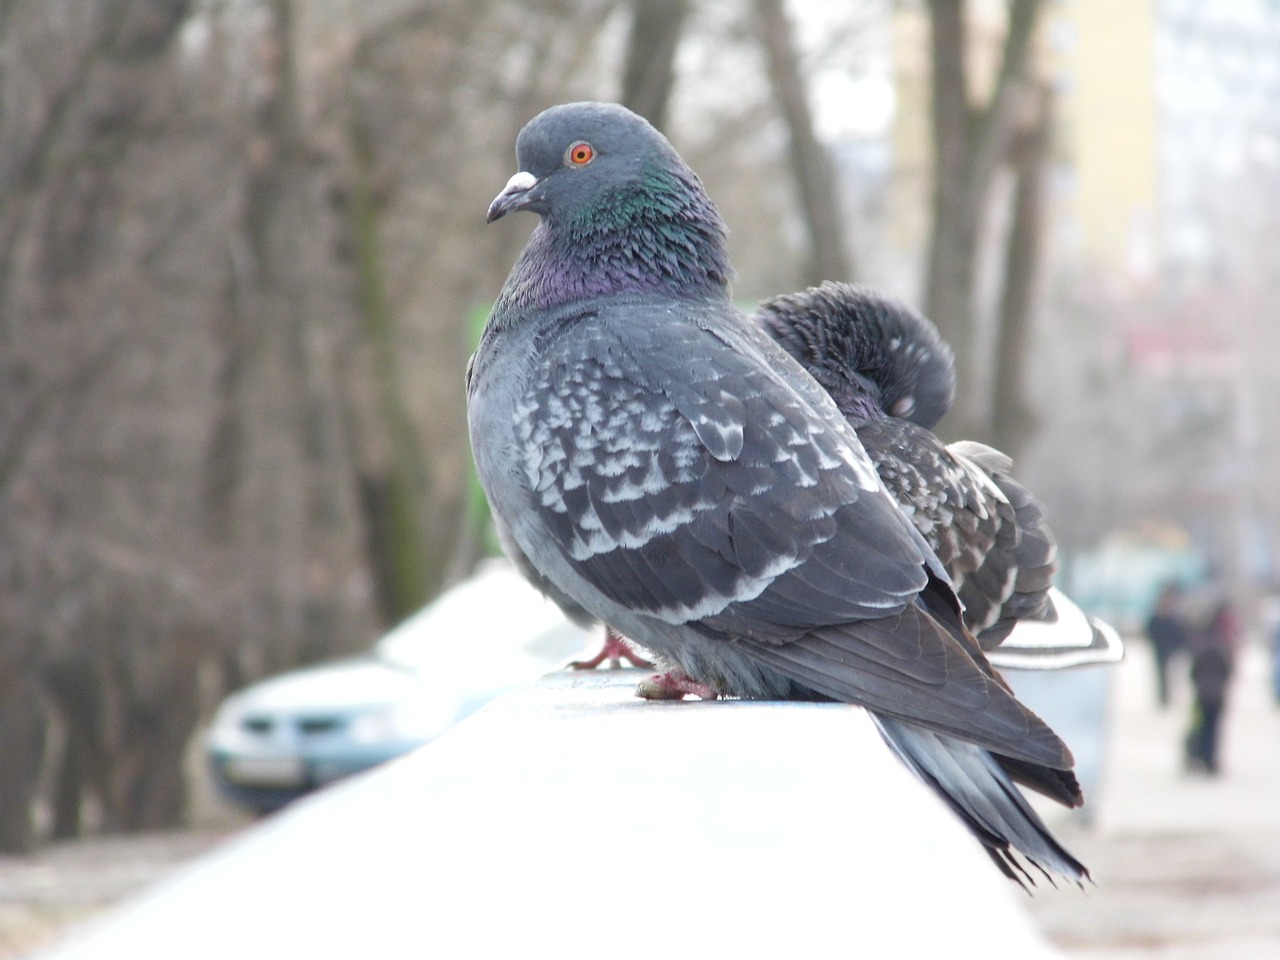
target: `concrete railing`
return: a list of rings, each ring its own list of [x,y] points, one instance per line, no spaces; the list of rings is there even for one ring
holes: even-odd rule
[[[69,938],[46,957],[144,960],[277,958],[568,957],[688,956],[913,958],[968,953],[1025,960],[1055,956],[1024,913],[1025,895],[1003,878],[950,813],[889,754],[862,711],[844,706],[737,702],[646,703],[632,697],[637,671],[588,674],[559,673],[501,699],[426,747],[399,761],[311,797],[260,824]],[[1045,895],[1081,896],[1073,889]]]

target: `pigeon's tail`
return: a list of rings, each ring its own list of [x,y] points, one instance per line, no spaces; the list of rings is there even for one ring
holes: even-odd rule
[[[1088,870],[1057,841],[1014,783],[1015,778],[1072,807],[1083,801],[1073,775],[1068,772],[1039,768],[1023,763],[1010,763],[989,751],[963,741],[874,713],[870,714],[892,750],[958,814],[1004,874],[1028,890],[1036,880],[1015,854],[1034,866],[1053,884],[1055,874],[1081,885],[1089,878]]]

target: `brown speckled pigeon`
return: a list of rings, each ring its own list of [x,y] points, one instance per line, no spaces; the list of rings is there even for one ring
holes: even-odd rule
[[[954,355],[931,322],[903,302],[860,285],[828,282],[801,292],[762,302],[752,318],[827,390],[856,431],[883,482],[943,563],[963,604],[965,622],[996,665],[1040,670],[1115,661],[1124,655],[1120,639],[1112,628],[1084,613],[1051,585],[1057,569],[1057,546],[1041,502],[1012,476],[1012,460],[985,444],[962,440],[945,446],[930,430],[949,410],[955,391]]]

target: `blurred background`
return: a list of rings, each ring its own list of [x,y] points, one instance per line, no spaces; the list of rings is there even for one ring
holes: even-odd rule
[[[932,317],[957,351],[961,392],[942,434],[990,442],[1015,456],[1018,476],[1045,500],[1063,551],[1062,586],[1093,612],[1140,631],[1165,580],[1231,596],[1258,637],[1280,545],[1280,436],[1269,424],[1280,403],[1275,310],[1280,276],[1280,6],[1268,1],[946,0],[932,2],[763,0],[5,0],[0,15],[0,851],[25,852],[52,838],[179,827],[189,814],[191,744],[225,693],[277,671],[363,649],[494,550],[466,439],[462,372],[488,308],[535,218],[484,228],[485,207],[514,171],[514,136],[538,109],[571,99],[620,99],[662,128],[702,177],[729,224],[743,303],[829,278],[863,281],[905,297]]]

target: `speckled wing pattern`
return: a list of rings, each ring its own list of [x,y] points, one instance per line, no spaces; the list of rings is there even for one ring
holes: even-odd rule
[[[770,343],[768,363],[750,355],[763,337],[735,319],[713,331],[696,322],[659,322],[639,308],[612,307],[607,315],[579,318],[571,337],[554,337],[539,355],[524,398],[513,413],[518,453],[542,523],[576,571],[613,601],[669,624],[687,624],[825,696],[859,703],[1038,762],[1061,763],[1067,754],[1060,741],[1006,692],[958,626],[945,627],[919,598],[932,581],[929,550],[883,490],[863,449],[832,406],[820,413],[774,369],[789,360]]]
[[[967,579],[960,593],[963,602],[979,607],[978,592],[988,600],[994,601],[997,585],[1009,584],[1008,591],[994,612],[994,621],[980,629],[979,639],[985,651],[996,649],[1021,620],[1056,621],[1057,615],[1050,590],[1057,570],[1057,541],[1048,524],[1045,507],[1029,490],[1011,476],[1012,462],[1008,456],[986,445],[970,441],[961,441],[947,445],[947,453],[972,476],[979,480],[979,488],[987,497],[1000,520],[999,533],[978,574]]]
[[[903,304],[858,286],[829,283],[763,303],[753,320],[801,363],[827,388],[859,434],[883,481],[944,564],[964,605],[964,620],[986,650],[995,649],[1020,619],[1054,620],[1053,604],[1048,593],[1056,567],[1056,545],[1041,503],[1010,475],[1010,458],[987,446],[967,441],[946,446],[929,430],[949,408],[956,384],[951,352],[930,322]]]
[[[984,451],[1007,462],[998,452],[978,444],[958,444],[947,448],[930,432],[904,420],[889,418],[865,423],[857,429],[883,482],[928,542],[948,572],[964,607],[964,621],[986,650],[995,649],[1019,617],[1045,616],[1055,564],[1056,546],[1044,522],[1044,511],[1028,491],[999,471],[999,464],[981,456]]]
[[[733,601],[755,599],[781,575],[802,566],[838,536],[875,537],[909,559],[866,565],[861,574],[845,571],[815,580],[815,595],[831,619],[863,618],[903,607],[924,583],[918,556],[907,537],[873,507],[855,505],[879,486],[861,448],[819,426],[804,401],[764,369],[745,361],[710,333],[691,324],[631,329],[623,339],[614,334],[627,323],[615,317],[607,323],[583,321],[572,338],[558,338],[542,357],[514,421],[528,480],[544,519],[569,557],[613,600],[674,624],[719,614]],[[812,613],[776,606],[777,626],[809,624]]]

